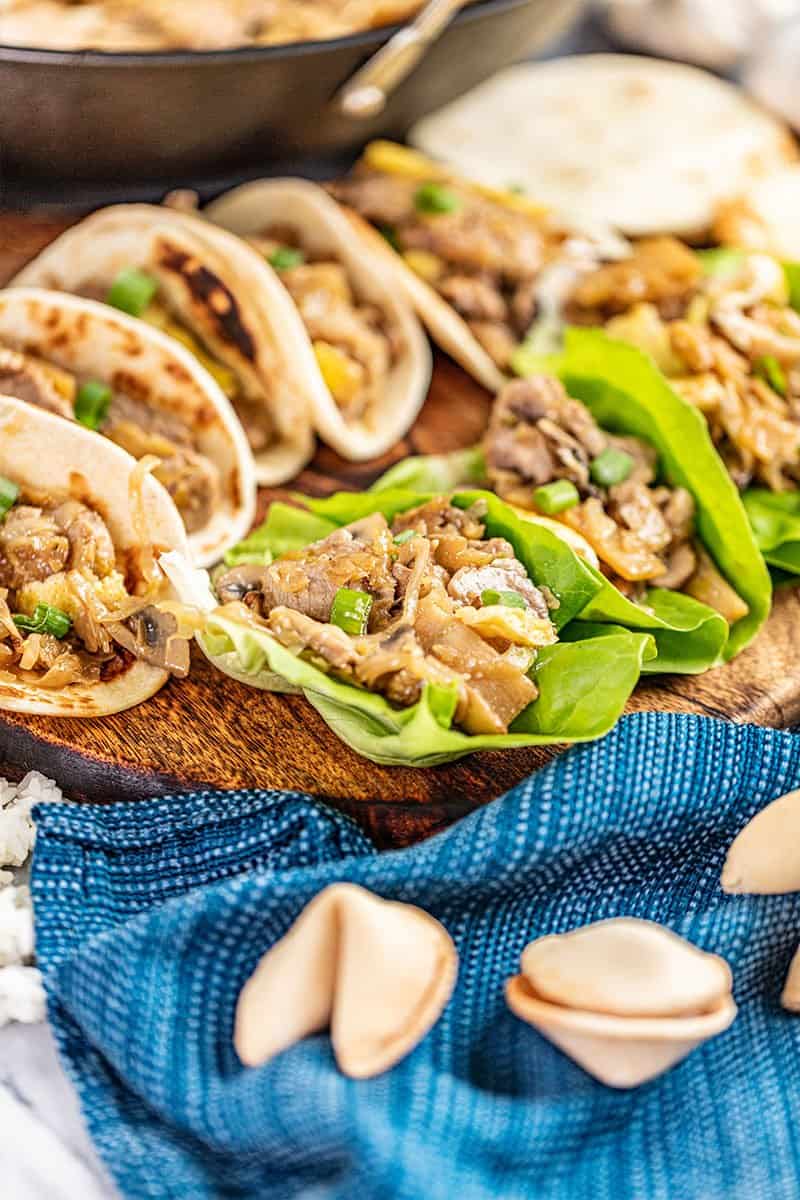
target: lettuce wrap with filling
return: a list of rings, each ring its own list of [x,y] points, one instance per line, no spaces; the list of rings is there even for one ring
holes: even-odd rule
[[[582,279],[566,304],[566,318],[581,324],[603,325],[607,333],[648,353],[679,394],[703,413],[714,443],[741,493],[759,547],[770,566],[800,574],[800,265],[780,262],[770,255],[725,245],[695,253],[671,239],[661,238],[638,243],[627,260],[601,267]]]
[[[645,663],[656,651],[649,632],[583,620],[597,587],[571,548],[551,530],[525,520],[495,496],[479,489],[447,496],[423,496],[400,489],[367,494],[338,494],[323,500],[303,499],[303,508],[274,502],[264,525],[229,555],[230,570],[216,579],[216,596],[205,573],[192,570],[179,556],[167,555],[161,561],[184,603],[203,612],[198,641],[213,664],[239,680],[271,691],[301,691],[343,741],[373,762],[422,767],[453,760],[473,751],[588,740],[604,735],[618,719]]]
[[[737,492],[713,448],[700,415],[673,392],[647,356],[596,331],[569,330],[563,354],[546,358],[521,350],[515,360],[520,371],[534,373],[530,381],[509,384],[498,398],[485,445],[450,455],[406,460],[390,470],[374,487],[452,488],[462,483],[492,484],[527,519],[544,523],[569,542],[594,590],[581,619],[649,631],[659,653],[642,668],[648,672],[698,673],[738,653],[752,639],[769,611],[771,586]],[[547,515],[552,492],[567,488],[566,506]],[[614,481],[599,473],[621,463],[628,473]],[[636,528],[637,519],[648,536]]]

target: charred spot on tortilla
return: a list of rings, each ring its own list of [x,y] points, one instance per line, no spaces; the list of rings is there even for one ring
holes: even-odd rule
[[[144,351],[144,346],[142,341],[138,334],[134,334],[131,330],[126,329],[122,331],[122,343],[120,348],[120,352],[123,357],[133,358],[141,356]],[[184,376],[188,379],[188,373],[184,372]]]
[[[183,365],[171,360],[167,363],[165,368],[167,373],[179,383],[191,384],[192,380],[190,374]]]
[[[230,501],[233,506],[237,506],[241,503],[243,493],[241,475],[238,467],[231,471],[228,485]]]
[[[44,317],[39,316],[40,305],[36,302],[30,305],[31,317],[35,320],[40,320],[46,329],[51,329],[56,328],[60,325],[61,319],[61,314],[58,309],[51,307],[46,310]]]
[[[167,244],[161,248],[159,264],[162,269],[173,273],[183,281],[194,300],[208,313],[220,338],[233,346],[250,362],[255,362],[257,354],[255,340],[244,323],[239,307],[233,294],[217,276],[192,255]]]
[[[111,385],[114,392],[124,394],[132,400],[145,404],[152,403],[154,396],[154,389],[149,386],[147,382],[137,375],[122,370],[114,371],[111,380]]]
[[[68,490],[70,498],[95,508],[105,521],[107,513],[103,511],[102,503],[93,499],[89,483],[85,475],[79,472],[74,471],[69,474]]]

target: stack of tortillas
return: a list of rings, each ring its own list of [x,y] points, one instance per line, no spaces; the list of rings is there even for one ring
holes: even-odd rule
[[[518,187],[582,225],[611,226],[631,236],[670,232],[689,238],[702,236],[710,227],[719,201],[748,192],[752,184],[799,157],[795,143],[784,125],[754,104],[739,88],[695,67],[645,57],[601,54],[570,57],[514,67],[499,74],[415,126],[410,135],[413,144],[465,176],[499,188]]]

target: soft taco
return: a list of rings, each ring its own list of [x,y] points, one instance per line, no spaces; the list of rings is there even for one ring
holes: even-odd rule
[[[352,175],[329,186],[374,257],[390,270],[396,286],[414,307],[436,343],[490,391],[501,388],[514,351],[540,312],[542,283],[552,292],[554,267],[558,274],[596,262],[601,254],[620,254],[619,240],[608,236],[586,237],[557,224],[542,206],[522,195],[486,188],[458,178],[444,167],[407,148],[387,142],[370,143]]]
[[[199,643],[217,667],[252,686],[275,691],[301,691],[339,736],[361,754],[379,763],[428,766],[478,750],[587,740],[605,734],[618,718],[646,660],[655,651],[649,633],[578,620],[597,588],[571,549],[548,529],[525,521],[494,495],[477,491],[427,497],[396,490],[382,493],[342,494],[296,507],[273,503],[266,522],[235,554],[238,563],[216,579],[213,595],[206,573],[193,570],[175,554],[161,559],[183,602],[205,613]]]
[[[603,325],[609,336],[632,344],[650,354],[675,391],[704,415],[712,438],[742,496],[760,547],[770,565],[800,574],[800,279],[800,269],[767,254],[722,247],[695,253],[664,238],[638,243],[629,259],[599,269],[582,280],[567,303],[566,318],[582,324]],[[738,225],[741,238],[754,233],[754,219]],[[722,226],[733,232],[733,213],[729,209]]]
[[[745,87],[682,62],[637,55],[588,53],[519,64],[502,71],[420,121],[408,132],[412,145],[466,177],[504,188],[513,183],[528,187],[538,200],[578,219],[605,224],[633,238],[667,232],[690,238],[706,235],[718,202],[797,159],[797,146],[785,124],[753,102]],[[661,17],[674,27],[683,18],[693,45],[706,53],[709,43],[688,7],[674,20],[678,6],[667,2],[659,7],[624,3],[608,6],[652,27]],[[706,9],[709,21],[725,9],[720,31],[736,28],[732,6],[716,3]],[[662,50],[672,58],[690,57]]]
[[[321,437],[344,457],[356,461],[380,456],[404,436],[411,426],[426,396],[432,362],[428,344],[411,307],[369,257],[347,218],[320,186],[302,179],[272,179],[248,183],[221,197],[204,211],[208,218],[247,240],[276,271],[297,308],[312,344],[315,360],[309,364],[309,391],[313,422]]]
[[[98,717],[132,707],[154,694],[172,674],[185,675],[189,666],[189,643],[180,633],[176,617],[163,605],[172,592],[156,561],[166,551],[189,554],[181,516],[164,488],[148,474],[148,461],[138,462],[109,440],[13,397],[0,397],[0,708],[49,716]]]
[[[568,330],[563,352],[549,357],[521,350],[514,360],[524,378],[508,383],[497,398],[483,446],[449,456],[406,460],[389,471],[376,488],[450,486],[466,481],[487,485],[529,520],[555,522],[583,561],[583,569],[595,579],[596,591],[582,618],[647,630],[654,636],[658,653],[643,669],[694,674],[738,653],[750,642],[769,613],[770,582],[739,497],[715,450],[699,413],[669,387],[653,362],[635,348],[614,341],[598,330]]]
[[[258,481],[272,486],[295,476],[311,457],[314,444],[309,402],[309,361],[314,359],[302,322],[277,277],[260,256],[238,238],[192,214],[155,206],[131,204],[102,209],[63,233],[17,275],[11,285],[51,288],[108,303],[159,328],[187,347],[215,379],[230,400],[244,428],[254,454]]]
[[[151,455],[160,459],[153,473],[171,495],[185,524],[193,557],[199,564],[211,565],[251,527],[255,506],[254,464],[247,442],[228,400],[191,354],[169,337],[109,307],[85,299],[34,288],[0,290],[0,393],[11,395],[101,433],[138,459]]]

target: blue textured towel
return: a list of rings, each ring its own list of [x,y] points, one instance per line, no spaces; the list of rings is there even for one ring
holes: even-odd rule
[[[351,823],[302,796],[260,792],[211,794],[104,808],[42,807],[33,878],[39,956],[46,975],[51,1020],[98,1149],[127,1197],[240,1197],[363,1200],[796,1200],[800,1192],[800,1019],[781,1012],[777,995],[800,932],[800,897],[725,897],[717,884],[728,843],[756,810],[800,782],[800,739],[793,735],[687,717],[648,715],[628,718],[604,742],[573,749],[506,796],[443,834],[411,850],[378,855]],[[458,946],[461,966],[456,992],[441,1021],[409,1058],[383,1077],[354,1083],[337,1072],[326,1035],[309,1039],[258,1070],[242,1069],[231,1046],[236,995],[258,959],[324,885],[336,880],[356,881],[384,896],[420,904],[442,920]],[[620,913],[653,918],[730,961],[740,1013],[732,1028],[656,1081],[631,1093],[601,1087],[505,1008],[502,982],[517,970],[521,950],[531,938]]]

